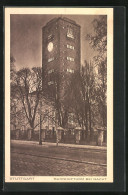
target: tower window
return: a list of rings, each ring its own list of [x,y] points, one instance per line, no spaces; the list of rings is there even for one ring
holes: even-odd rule
[[[54,60],[54,57],[50,58],[49,57],[48,62],[50,62]]]
[[[55,83],[53,81],[49,81],[48,84],[49,85],[51,85]]]
[[[48,36],[48,40],[52,38],[52,34],[51,34],[49,35]]]
[[[74,70],[72,69],[67,69],[67,72],[74,73]]]
[[[72,39],[74,39],[73,32],[73,31],[70,27],[68,28],[67,37],[68,37]]]
[[[74,61],[74,58],[70,57],[67,57],[67,60],[70,61]]]
[[[67,48],[74,50],[74,46],[68,45],[67,43]]]
[[[49,34],[47,38],[48,42],[54,39],[54,35],[52,34],[50,34],[50,36]]]
[[[52,69],[48,71],[48,75],[49,74],[54,72],[54,69]]]

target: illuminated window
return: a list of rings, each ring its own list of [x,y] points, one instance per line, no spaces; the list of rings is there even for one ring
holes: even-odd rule
[[[72,69],[67,69],[67,72],[74,73],[74,70]]]
[[[54,69],[52,69],[48,71],[48,75],[49,74],[54,72]]]
[[[49,35],[48,36],[48,40],[52,38],[52,34],[51,34]]]
[[[70,61],[74,61],[74,58],[68,57],[67,56],[67,60]]]
[[[70,28],[68,28],[67,37],[74,39],[73,32],[74,31]]]
[[[68,45],[67,43],[67,48],[74,50],[74,46]]]
[[[48,84],[49,85],[51,85],[55,83],[53,81],[49,81]]]
[[[48,62],[50,62],[54,60],[54,57],[50,58],[49,57]]]

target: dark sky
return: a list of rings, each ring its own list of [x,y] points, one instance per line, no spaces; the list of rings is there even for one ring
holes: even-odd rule
[[[89,61],[95,53],[90,47],[87,40],[86,41],[85,37],[88,33],[93,32],[92,22],[94,18],[96,18],[99,16],[87,15],[37,15],[14,14],[16,15],[11,15],[11,20],[10,18],[11,25],[10,29],[11,31],[10,35],[11,41],[11,52],[16,60],[16,69],[19,70],[19,69],[24,67],[28,67],[32,68],[34,66],[42,66],[42,27],[49,21],[55,17],[60,17],[60,16],[69,18],[76,21],[76,23],[80,25],[81,27],[81,63],[83,64],[85,59]]]

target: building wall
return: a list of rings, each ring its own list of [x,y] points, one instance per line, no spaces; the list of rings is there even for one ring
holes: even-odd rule
[[[60,64],[60,68],[63,72],[63,69],[65,73],[69,74],[71,74],[67,72],[67,69],[71,69],[75,71],[80,69],[80,26],[76,25],[75,23],[71,23],[65,20],[59,20],[60,38],[60,59],[61,63]],[[72,39],[70,36],[69,38],[67,33],[71,30],[72,32]],[[67,60],[67,57],[70,57],[74,59],[74,61]]]
[[[47,25],[43,27],[43,36],[42,57],[42,62],[43,76],[45,79],[45,85],[47,85],[47,89],[52,88],[54,84],[54,78],[55,72],[57,72],[61,75],[61,79],[60,84],[61,85],[69,80],[71,74],[75,73],[75,71],[80,70],[80,26],[73,21],[66,18],[56,18],[45,24]],[[50,51],[48,51],[48,45],[51,41],[53,44],[53,49]]]

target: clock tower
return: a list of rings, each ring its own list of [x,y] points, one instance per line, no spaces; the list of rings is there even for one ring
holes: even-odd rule
[[[42,55],[42,63],[43,77],[45,80],[45,85],[47,89],[51,89],[54,85],[55,83],[54,79],[55,75],[61,75],[60,85],[61,85],[61,80],[63,84],[61,87],[65,88],[64,87],[66,82],[70,79],[70,75],[74,74],[75,72],[80,70],[80,26],[74,21],[64,17],[65,18],[59,17],[59,18],[55,18],[50,21],[43,27],[42,31],[43,35],[42,36],[43,40]]]

